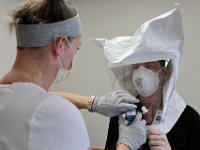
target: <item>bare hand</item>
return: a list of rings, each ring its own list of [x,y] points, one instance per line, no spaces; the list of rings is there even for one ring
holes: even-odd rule
[[[171,150],[171,147],[168,141],[166,134],[158,130],[154,129],[150,129],[149,131],[148,129],[147,135],[149,140],[148,145],[149,143],[150,150]]]

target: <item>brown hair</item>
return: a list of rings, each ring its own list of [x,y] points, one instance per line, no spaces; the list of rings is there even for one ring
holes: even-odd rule
[[[41,24],[55,22],[68,19],[74,17],[77,13],[76,11],[71,4],[71,3],[65,0],[29,0],[27,1],[18,7],[12,12],[11,16],[12,20],[9,25],[11,30],[16,24]]]

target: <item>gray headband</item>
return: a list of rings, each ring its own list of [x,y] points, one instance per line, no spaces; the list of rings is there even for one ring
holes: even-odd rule
[[[78,14],[77,15],[71,18],[66,20],[53,23],[41,24],[17,24],[16,26],[16,30],[17,46],[22,47],[37,47],[49,45],[54,43],[55,38],[62,35],[66,35],[68,37],[74,37],[81,36],[81,23]]]

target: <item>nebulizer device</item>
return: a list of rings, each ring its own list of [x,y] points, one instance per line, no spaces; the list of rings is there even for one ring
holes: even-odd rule
[[[123,119],[124,117],[125,123],[127,125],[131,124],[134,120],[138,112],[142,112],[140,113],[145,114],[149,111],[148,110],[144,105],[143,107],[140,103],[135,105],[137,105],[137,108],[131,110],[127,110],[124,114],[122,114]]]

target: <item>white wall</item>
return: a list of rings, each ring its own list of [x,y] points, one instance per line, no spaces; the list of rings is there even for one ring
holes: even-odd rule
[[[6,19],[7,20],[6,16],[8,16],[8,9],[14,6],[22,0],[0,0],[0,77],[6,73],[10,68],[10,67],[14,60],[16,52],[15,48],[16,42],[15,37],[13,32],[13,36],[10,36],[9,30]]]
[[[78,52],[78,56],[73,74],[73,75],[63,82],[53,87],[52,90],[71,91],[86,95],[96,94],[97,95],[101,95],[111,90],[111,86],[102,50],[92,43],[88,38],[95,37],[105,37],[110,38],[121,35],[130,35],[134,33],[137,28],[146,20],[153,18],[173,8],[173,4],[178,1],[172,0],[153,0],[149,1],[143,0],[72,0],[72,2],[78,10],[80,16],[82,20],[84,34],[82,40],[81,50]],[[198,77],[200,72],[199,66],[200,64],[198,59],[200,55],[199,45],[199,38],[200,32],[199,28],[200,24],[200,1],[196,0],[184,1],[180,1],[186,41],[184,48],[184,53],[182,66],[176,88],[188,104],[192,106],[200,113],[200,109],[199,92],[198,88],[200,81]],[[82,113],[86,123],[90,137],[92,145],[103,147],[105,143],[109,119],[108,118],[95,114],[91,114],[86,111],[82,111]],[[0,77],[8,71],[14,61],[15,51],[15,40],[9,37],[9,33],[4,26],[1,20],[0,25]],[[21,0],[0,0],[0,16],[2,17],[10,6]]]

